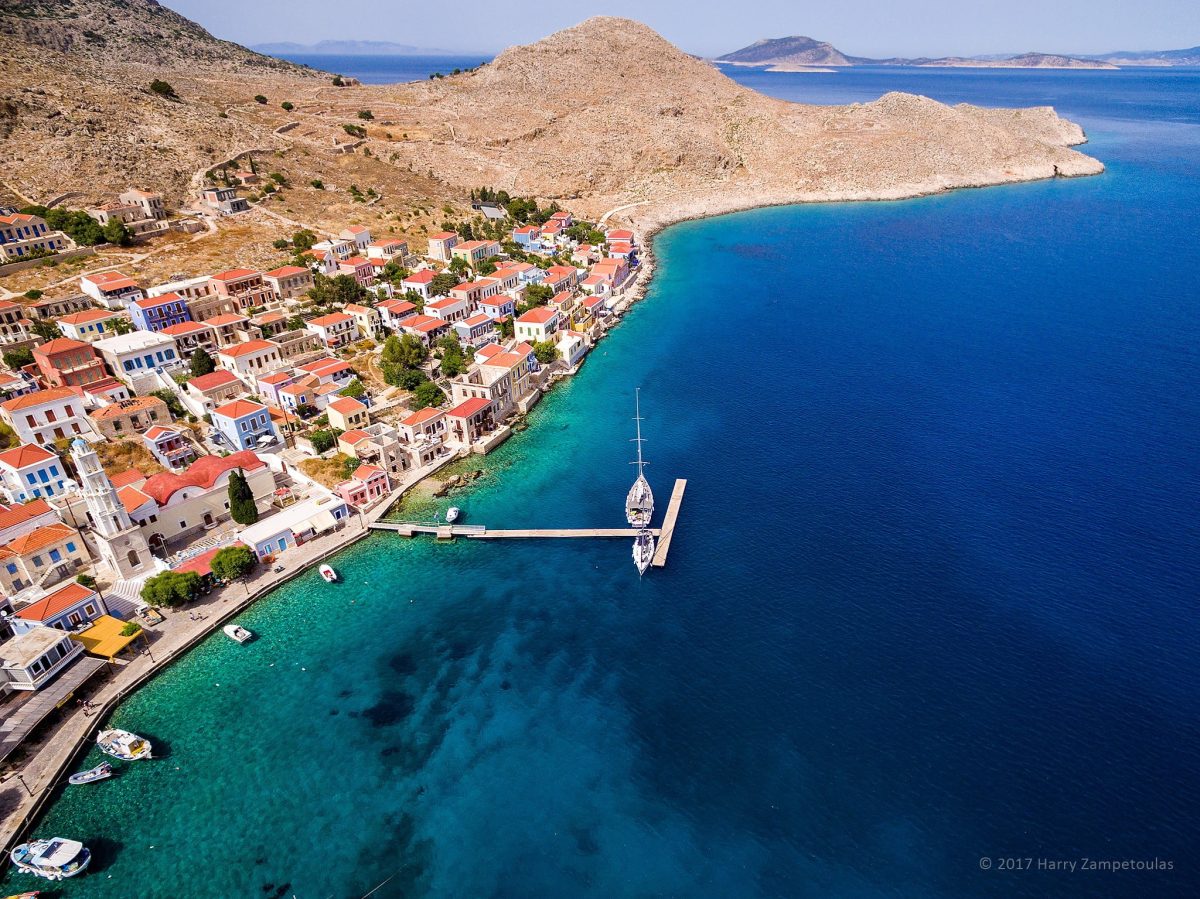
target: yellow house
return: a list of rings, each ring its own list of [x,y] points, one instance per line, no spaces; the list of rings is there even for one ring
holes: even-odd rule
[[[329,404],[326,410],[331,427],[344,431],[348,431],[366,427],[369,423],[369,414],[368,407],[356,399],[349,397],[343,397]]]

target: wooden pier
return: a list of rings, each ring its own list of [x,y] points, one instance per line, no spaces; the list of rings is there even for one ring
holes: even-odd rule
[[[493,529],[480,525],[415,522],[401,522],[380,520],[368,524],[371,529],[389,531],[405,536],[429,534],[443,540],[464,537],[472,539],[542,539],[619,538],[632,539],[640,532],[634,528],[567,528],[545,529]],[[686,479],[678,479],[675,483],[662,527],[648,529],[659,541],[652,564],[656,567],[664,567],[676,525],[686,484]]]
[[[687,482],[686,479],[676,479],[662,528],[658,536],[659,538],[652,565],[660,568],[665,566]]]

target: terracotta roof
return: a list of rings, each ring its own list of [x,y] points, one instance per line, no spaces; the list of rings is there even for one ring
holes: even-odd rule
[[[39,550],[69,537],[75,533],[74,529],[64,523],[53,523],[38,528],[28,533],[10,540],[4,547],[15,554],[21,555]]]
[[[170,292],[161,295],[141,298],[134,301],[134,304],[143,309],[150,308],[167,303],[180,301],[183,299],[176,293]]]
[[[507,352],[496,355],[485,361],[484,365],[500,367],[510,369],[527,360],[527,355],[513,352]]]
[[[290,277],[299,274],[303,274],[309,270],[301,267],[291,265],[287,265],[265,273],[265,277],[279,278]]]
[[[56,616],[96,595],[96,592],[77,583],[70,583],[17,612],[16,616],[25,620],[38,621],[45,621]]]
[[[183,473],[165,472],[154,475],[146,481],[141,490],[161,505],[165,505],[173,494],[179,490],[189,486],[199,487],[205,489],[210,489],[224,473],[240,468],[245,471],[253,471],[262,467],[266,464],[251,450],[243,450],[224,457],[210,455],[202,457],[192,463]]]
[[[505,352],[504,347],[499,344],[493,342],[487,344],[476,351],[478,355],[482,355],[486,358],[491,358]]]
[[[187,384],[201,391],[212,389],[239,381],[234,373],[223,369],[219,369],[207,374],[190,379]]]
[[[267,408],[263,404],[238,398],[215,409],[212,414],[234,419],[263,411]]]
[[[106,291],[125,288],[131,286],[136,286],[136,282],[122,273],[115,271],[82,276],[80,280],[85,280],[101,288]]]
[[[433,241],[443,241],[452,238],[456,238],[459,236],[454,232],[439,232],[429,236],[428,240]]]
[[[136,468],[132,468],[120,473],[110,476],[110,480],[113,485],[118,488],[137,484],[146,480],[146,476]]]
[[[353,317],[345,313],[332,313],[310,320],[307,324],[314,325],[318,327],[324,328],[349,321],[353,321]]]
[[[173,428],[156,425],[146,431],[143,436],[152,440],[156,440],[165,436],[182,436],[178,430]]]
[[[350,397],[344,397],[329,404],[330,408],[344,415],[366,410],[367,407],[357,399]]]
[[[119,401],[110,405],[99,408],[89,413],[90,417],[98,421],[105,420],[144,410],[161,408],[167,410],[167,404],[160,398],[153,396],[136,396],[129,399]]]
[[[121,316],[119,312],[110,310],[89,309],[84,311],[73,313],[63,316],[57,320],[61,323],[65,323],[71,325],[75,325],[110,319]]]
[[[216,554],[226,547],[215,547],[184,562],[173,570],[179,572],[191,572],[204,576],[212,573],[211,567],[211,563]]]
[[[427,304],[426,308],[440,309],[452,307],[466,302],[463,298],[453,297],[449,297]]]
[[[118,497],[127,512],[131,514],[141,507],[152,501],[150,497],[140,489],[132,485],[123,487],[118,490]]]
[[[66,337],[59,337],[51,340],[33,349],[33,355],[39,355],[48,356],[60,353],[85,349],[95,356],[95,351],[91,349],[91,345],[81,341]]]
[[[45,514],[54,512],[46,501],[40,498],[23,504],[14,505],[5,510],[0,511],[0,531],[6,530],[11,527],[33,519]]]
[[[206,320],[205,324],[214,327],[245,322],[250,320],[245,316],[234,313],[225,313]]]
[[[411,414],[402,421],[403,425],[411,427],[419,425],[438,416],[443,414],[440,410],[434,407],[427,407]]]
[[[271,386],[284,382],[290,382],[295,376],[289,372],[280,370],[256,379],[259,385],[265,384]]]
[[[21,468],[50,460],[56,458],[55,454],[39,446],[27,444],[0,453],[0,462],[13,468]]]
[[[78,394],[72,389],[66,387],[36,391],[4,402],[0,407],[6,410],[13,411],[32,407],[52,402],[74,398],[78,398]]]
[[[231,281],[259,275],[258,271],[241,268],[226,271],[212,275],[210,280],[223,281]]]
[[[277,345],[265,340],[260,339],[249,341],[235,346],[229,347],[219,350],[218,354],[234,358],[254,353],[278,349]]]
[[[538,307],[529,310],[517,318],[517,323],[531,323],[544,324],[552,320],[558,316],[557,310],[546,307]]]
[[[448,416],[463,418],[468,418],[484,409],[488,408],[491,404],[490,400],[483,398],[476,397],[467,399],[447,412]]]
[[[412,273],[401,281],[402,284],[408,283],[419,284],[428,284],[435,278],[437,273],[429,269],[425,269],[420,271]]]
[[[339,437],[339,441],[343,441],[352,446],[364,439],[369,439],[371,435],[366,431],[359,429],[354,429],[343,432]]]
[[[367,480],[373,476],[384,473],[380,467],[369,464],[363,464],[358,467],[353,474],[353,478],[363,481]]]
[[[493,321],[487,314],[480,313],[466,319],[463,323],[472,327]]]
[[[161,329],[160,333],[173,337],[182,336],[211,329],[208,323],[197,322],[193,321],[188,321],[175,324]]]

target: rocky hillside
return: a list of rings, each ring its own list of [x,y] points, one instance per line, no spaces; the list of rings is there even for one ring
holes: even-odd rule
[[[828,43],[803,36],[791,36],[781,38],[760,40],[748,46],[718,58],[719,62],[761,66],[848,66],[852,63],[838,50]]]
[[[1102,171],[1099,163],[1067,147],[1083,141],[1082,131],[1047,109],[1003,111],[947,106],[928,99],[899,94],[845,107],[814,107],[775,100],[738,85],[710,65],[677,49],[650,29],[629,19],[595,18],[527,46],[510,48],[487,66],[453,77],[404,85],[338,87],[307,72],[256,67],[255,55],[237,47],[224,62],[128,66],[74,51],[50,48],[46,32],[26,22],[28,33],[47,41],[31,54],[27,38],[0,37],[0,155],[8,161],[0,185],[18,197],[43,200],[71,190],[96,199],[131,184],[161,190],[174,200],[187,199],[207,168],[251,148],[289,179],[285,199],[271,198],[282,213],[337,225],[354,209],[346,192],[371,187],[382,200],[372,211],[394,221],[422,206],[428,211],[481,185],[551,199],[589,216],[620,206],[647,222],[768,203],[912,196],[952,188]],[[114,20],[105,40],[135,39],[134,27],[159,27],[151,0],[129,0],[121,6],[142,11],[134,25]],[[219,52],[205,32],[185,30],[177,45],[195,41],[197,54]],[[161,97],[147,88],[152,77],[167,79],[178,98]],[[334,144],[350,142],[345,125],[364,134],[347,154]],[[167,59],[175,49],[155,47]]]
[[[217,39],[199,25],[152,0],[0,0],[0,34],[24,45],[63,53],[85,55],[112,63],[131,62],[159,66],[198,64],[219,69],[266,69],[284,72],[299,72],[301,67],[252,52],[234,43]]]

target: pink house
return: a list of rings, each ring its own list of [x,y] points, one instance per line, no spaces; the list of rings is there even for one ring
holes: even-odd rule
[[[389,494],[391,489],[390,480],[386,471],[375,465],[365,464],[359,466],[348,480],[341,483],[335,489],[339,496],[350,505],[360,509],[368,507],[381,500]]]

